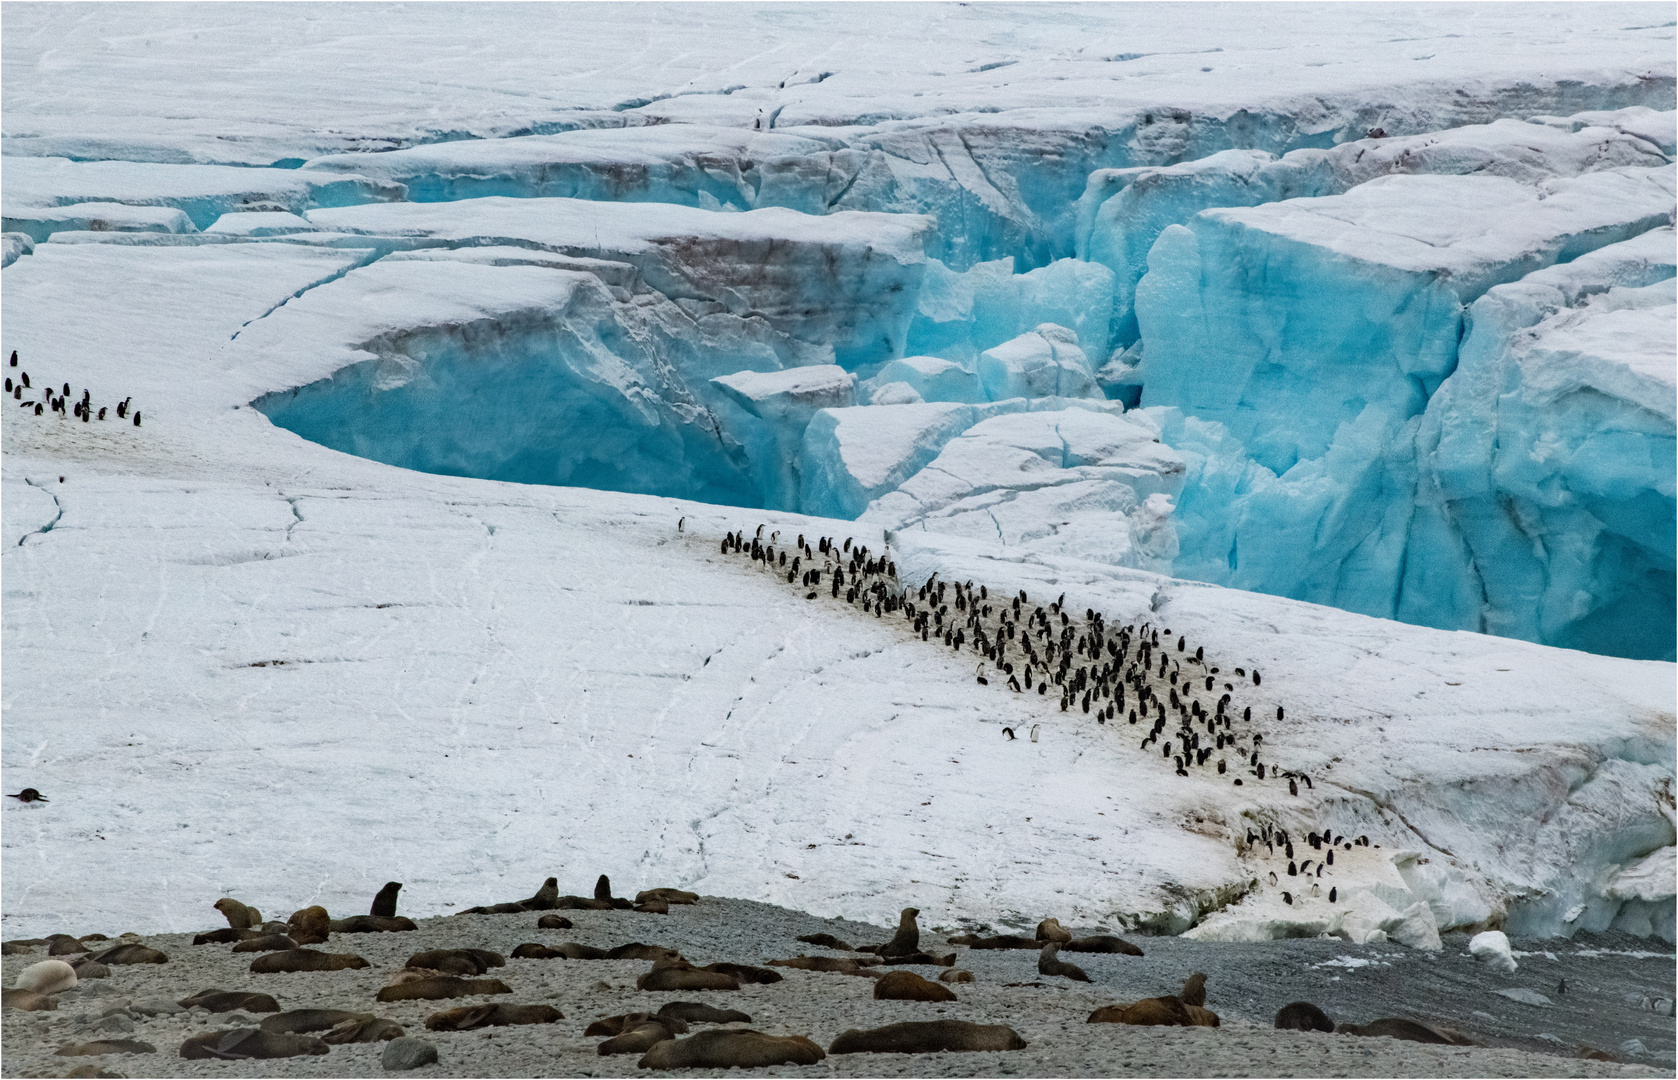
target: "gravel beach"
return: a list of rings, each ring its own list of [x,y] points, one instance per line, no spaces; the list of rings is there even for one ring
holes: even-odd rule
[[[187,1061],[177,1056],[183,1039],[211,1030],[257,1026],[259,1015],[156,1010],[206,988],[271,993],[283,1009],[330,1008],[371,1012],[436,1045],[439,1061],[414,1072],[426,1076],[611,1076],[639,1074],[637,1053],[602,1058],[582,1030],[595,1019],[690,999],[741,1010],[766,1034],[804,1034],[825,1048],[843,1031],[909,1020],[950,1018],[1011,1025],[1027,1042],[1027,1049],[1002,1053],[830,1055],[817,1066],[746,1070],[771,1075],[898,1076],[1648,1076],[1674,1073],[1674,1021],[1639,1002],[1672,995],[1674,952],[1660,943],[1611,934],[1516,946],[1519,970],[1494,974],[1468,957],[1461,935],[1448,937],[1442,954],[1324,939],[1238,944],[1137,937],[1146,956],[1066,954],[1092,976],[1089,985],[1038,975],[1032,951],[979,951],[949,946],[923,923],[922,948],[937,955],[954,951],[975,982],[955,985],[957,1003],[873,1001],[871,978],[781,969],[784,981],[727,992],[638,992],[635,983],[648,961],[511,959],[491,973],[512,987],[511,995],[377,1004],[374,996],[412,952],[435,948],[485,948],[506,954],[522,942],[608,947],[635,941],[676,948],[697,965],[720,961],[754,964],[799,955],[844,955],[796,941],[798,934],[829,933],[856,945],[885,941],[890,931],[746,901],[708,897],[664,915],[619,911],[567,911],[573,930],[538,930],[538,913],[420,920],[417,932],[333,935],[320,951],[361,955],[371,967],[330,973],[252,974],[252,954],[232,954],[230,944],[191,946],[191,935],[155,935],[142,940],[170,956],[167,964],[118,966],[59,995],[57,1011],[4,1010],[2,1075],[249,1076],[357,1076],[381,1074],[381,1044],[334,1046],[328,1054],[279,1060]],[[1319,1004],[1338,1022],[1407,1017],[1450,1026],[1481,1046],[1440,1046],[1365,1037],[1276,1031],[1270,1025],[1277,1007],[1302,998]],[[1085,1022],[1097,1006],[1176,992],[1182,978],[1195,971],[1207,973],[1207,1006],[1223,1019],[1220,1028],[1151,1028]],[[557,1023],[454,1033],[425,1031],[425,1018],[443,1009],[490,1002],[555,1005],[565,1016]],[[139,1039],[156,1047],[156,1054],[56,1057],[59,1047],[97,1039]],[[46,953],[40,948],[3,959],[5,985]],[[1579,1059],[1581,1045],[1611,1051],[1627,1063]],[[1498,993],[1521,989],[1550,1003],[1533,1004]],[[934,979],[941,968],[912,969]]]

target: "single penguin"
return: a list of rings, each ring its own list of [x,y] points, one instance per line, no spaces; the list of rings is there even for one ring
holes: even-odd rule
[[[1008,740],[1015,740],[1016,736],[1012,727],[1004,727],[1001,732],[1006,736]]]
[[[18,352],[14,349],[11,353],[9,363],[11,367],[18,367]]]
[[[1328,898],[1330,904],[1336,903],[1337,898],[1337,887],[1331,887]]]
[[[1040,724],[1034,724],[1030,731],[1030,741],[1034,743],[1039,742],[1039,734]]]
[[[1282,896],[1285,903],[1291,906],[1293,902],[1293,898],[1289,892],[1283,891]]]
[[[133,415],[133,426],[137,427],[141,427],[141,414],[137,409]]]

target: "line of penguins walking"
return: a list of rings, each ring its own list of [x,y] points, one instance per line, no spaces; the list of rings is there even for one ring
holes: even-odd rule
[[[1025,590],[1006,598],[972,582],[940,581],[937,574],[911,593],[899,579],[892,559],[848,538],[818,537],[812,546],[801,533],[788,545],[761,523],[753,534],[728,531],[721,543],[721,553],[740,555],[805,590],[809,601],[822,591],[878,618],[901,617],[924,642],[938,641],[957,654],[966,646],[982,657],[975,678],[983,686],[994,676],[1015,693],[1058,694],[1061,712],[1077,710],[1104,725],[1146,726],[1137,748],[1145,752],[1156,746],[1180,778],[1202,773],[1229,777],[1236,788],[1250,782],[1286,783],[1291,797],[1315,788],[1311,775],[1264,760],[1264,736],[1252,728],[1253,704],[1238,703],[1235,695],[1263,686],[1262,672],[1237,666],[1230,675],[1206,660],[1204,645],[1190,651],[1186,637],[1144,621],[1113,629],[1102,614],[1089,608],[1079,620],[1065,610],[1065,594],[1049,604],[1033,606]],[[1311,878],[1299,896],[1322,896],[1317,880],[1334,864],[1334,850],[1371,845],[1366,835],[1351,841],[1327,828],[1310,832],[1306,842],[1320,855],[1299,861],[1288,832],[1268,826],[1248,832],[1241,850],[1256,854],[1262,846],[1270,858],[1285,850],[1289,878]],[[1297,899],[1291,889],[1281,894],[1290,907]],[[1285,707],[1277,704],[1276,721],[1285,722]],[[1337,888],[1329,887],[1328,902],[1337,902]],[[1280,874],[1269,871],[1270,884],[1279,885]]]
[[[131,410],[132,395],[113,406],[94,406],[91,400],[91,390],[84,389],[82,397],[67,412],[66,407],[72,392],[70,383],[64,383],[60,393],[50,386],[33,388],[28,372],[20,369],[15,379],[9,373],[4,379],[5,390],[23,409],[32,411],[35,416],[42,416],[48,408],[62,416],[72,416],[84,422],[107,420],[107,413],[114,410],[116,419],[131,419],[133,426],[141,427],[141,414],[139,410]],[[19,369],[19,353],[14,349],[10,355],[8,368]],[[25,391],[41,394],[42,401],[24,397]]]

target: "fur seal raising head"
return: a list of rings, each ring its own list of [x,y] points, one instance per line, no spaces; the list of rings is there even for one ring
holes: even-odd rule
[[[1289,1030],[1332,1032],[1336,1029],[1334,1023],[1320,1008],[1309,1002],[1300,1001],[1288,1004],[1278,1011],[1274,1020],[1274,1028]]]
[[[896,933],[890,941],[876,950],[881,957],[893,957],[910,955],[919,951],[919,933],[916,919],[920,909],[906,908],[900,912],[900,920]]]
[[[387,882],[373,900],[369,914],[373,916],[392,917],[396,916],[397,900],[397,894],[402,887],[402,883],[394,882]]]
[[[222,898],[214,904],[215,909],[221,912],[228,921],[230,928],[237,930],[249,929],[261,923],[260,911],[231,898]]]

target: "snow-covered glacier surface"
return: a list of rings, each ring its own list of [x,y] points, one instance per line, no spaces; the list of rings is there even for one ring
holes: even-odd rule
[[[1674,27],[1659,4],[1195,8],[1162,6],[660,7],[430,6],[387,21],[351,5],[253,9],[237,22],[195,6],[7,9],[3,75],[4,334],[13,406],[3,427],[5,782],[54,799],[6,808],[5,931],[196,928],[216,895],[347,910],[391,877],[416,913],[519,895],[552,872],[581,892],[598,872],[883,921],[909,903],[935,918],[1028,926],[1044,915],[1232,940],[1319,933],[1432,947],[1453,927],[1549,935],[1611,926],[1673,939],[1675,546]],[[1181,635],[1221,670],[1265,673],[1241,688],[1269,747],[1313,784],[1177,775],[1124,724],[973,678],[978,660],[719,554],[722,533],[759,524],[887,549],[912,589],[937,576]],[[1335,868],[1341,901],[1286,902],[1248,828],[1370,836]],[[144,421],[70,412],[85,387],[95,411],[127,399]]]

